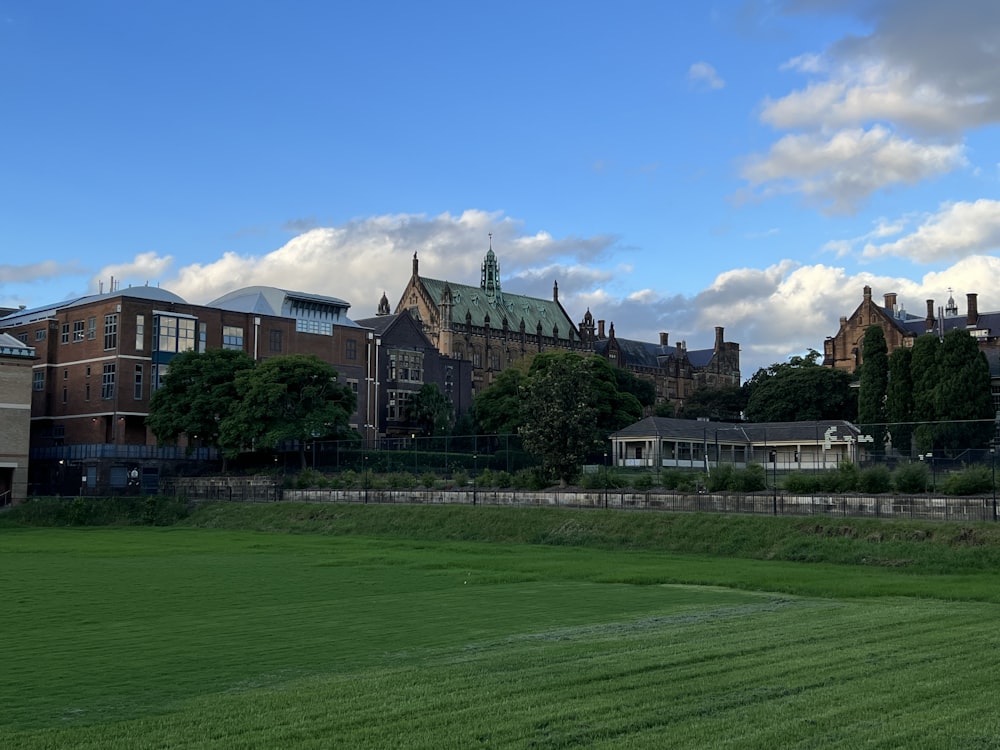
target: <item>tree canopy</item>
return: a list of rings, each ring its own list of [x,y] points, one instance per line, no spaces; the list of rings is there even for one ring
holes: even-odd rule
[[[253,360],[242,351],[219,349],[214,349],[201,353],[190,351],[179,354],[173,358],[159,388],[154,391],[150,400],[147,423],[160,442],[174,442],[184,434],[192,444],[198,441],[225,451],[235,447],[221,441],[222,425],[232,414],[237,402],[236,378],[239,373],[251,370],[254,366]]]
[[[862,343],[862,364],[859,380],[858,407],[858,419],[863,431],[873,436],[872,448],[874,453],[882,454],[885,445],[886,399],[889,369],[887,345],[881,326],[871,325],[865,331]]]
[[[223,431],[227,444],[272,448],[287,440],[298,441],[301,466],[306,467],[305,448],[308,441],[315,438],[345,434],[349,418],[356,408],[356,396],[348,386],[337,384],[337,371],[314,355],[293,354],[271,357],[249,370],[241,371],[236,377],[236,389],[239,401],[231,417],[224,422]]]
[[[429,436],[445,434],[450,427],[454,413],[452,405],[436,383],[424,383],[420,389],[411,398],[406,408],[406,419],[412,423],[419,434]]]
[[[767,368],[760,368],[745,386],[748,393],[746,412],[747,420],[757,422],[780,421],[805,421],[829,419],[854,419],[856,414],[856,401],[850,387],[853,378],[846,372],[817,364],[818,353],[812,350],[806,357],[792,357],[788,363],[776,363]]]
[[[741,421],[747,402],[747,393],[739,386],[729,386],[720,388],[704,388],[696,391],[685,399],[682,416],[687,419],[707,418],[712,421]]]

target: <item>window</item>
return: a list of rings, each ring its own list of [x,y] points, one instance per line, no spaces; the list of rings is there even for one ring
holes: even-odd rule
[[[143,365],[138,364],[135,365],[134,384],[134,389],[133,398],[140,401],[143,397]]]
[[[63,377],[64,381],[67,380],[68,380],[68,369],[64,369],[63,373]]]
[[[113,363],[103,365],[102,384],[102,399],[108,400],[114,398],[115,377],[116,365]]]
[[[412,391],[391,390],[388,392],[389,400],[387,408],[387,419],[394,421],[401,421],[405,419],[406,409],[412,396]]]
[[[85,385],[85,401],[89,401],[90,399],[90,385],[89,383]]]
[[[89,317],[87,321],[87,340],[94,340],[96,337],[96,317]]]
[[[116,349],[118,344],[118,314],[109,314],[104,316],[104,350]]]
[[[91,375],[91,366],[87,364],[85,371],[85,375],[89,378]]]
[[[323,321],[298,319],[296,321],[296,331],[299,332],[324,335],[332,335],[333,329],[332,323]]]
[[[136,314],[135,339],[135,347],[136,351],[143,351],[144,346],[145,316],[142,314]]]
[[[207,343],[207,324],[203,322],[198,325],[198,351],[203,353],[206,351]]]
[[[37,370],[33,372],[33,391],[43,391],[45,382],[45,374],[44,370]]]
[[[472,351],[472,359],[473,367],[480,368],[482,365],[482,355],[480,350],[474,348]]]
[[[243,350],[244,344],[243,328],[235,326],[223,326],[223,349]]]
[[[357,360],[357,340],[352,338],[346,340],[346,348],[345,355],[347,360]]]
[[[355,395],[357,395],[359,391],[359,385],[358,380],[352,379],[347,381],[348,386]]]
[[[498,371],[501,369],[500,362],[500,357],[499,353],[493,352],[490,356],[490,366],[493,371]]]
[[[423,362],[423,356],[421,352],[401,350],[390,350],[389,355],[389,379],[418,383],[423,382],[422,366]]]
[[[154,338],[153,343],[153,351],[175,353],[190,351],[195,348],[195,320],[188,318],[182,318],[166,315],[154,316],[153,327]]]
[[[27,344],[28,335],[26,332],[25,333],[21,333],[17,335],[17,339],[23,343]]]
[[[44,341],[46,338],[46,329],[37,329],[35,332],[35,341]]]
[[[65,344],[69,343],[70,329],[70,323],[63,323],[61,326],[61,344]]]
[[[72,339],[74,343],[81,342],[84,340],[84,320],[73,321],[73,337]]]
[[[282,349],[282,331],[279,329],[271,329],[269,333],[269,347],[271,353],[281,353]]]
[[[164,378],[166,377],[169,371],[169,366],[161,364],[159,365],[154,365],[152,369],[152,378],[151,389],[156,390],[162,386]]]
[[[64,386],[62,389],[62,403],[65,404],[68,402],[68,388]]]

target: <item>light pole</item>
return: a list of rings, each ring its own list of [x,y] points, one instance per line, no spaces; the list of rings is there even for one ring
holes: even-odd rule
[[[772,465],[772,469],[773,513],[774,517],[778,515],[777,506],[777,487],[776,478],[777,464],[776,459],[777,457],[776,450],[771,450],[769,456]]]
[[[604,487],[604,507],[607,508],[608,506],[608,454],[605,450],[603,455],[604,459],[604,467],[604,479],[603,483]]]
[[[368,500],[368,457],[367,452],[363,457],[363,469],[364,473],[363,475],[364,497],[364,504],[367,504]]]
[[[995,523],[997,520],[997,506],[996,483],[996,447],[990,448],[991,460],[992,486],[992,518]]]
[[[473,484],[474,488],[473,497],[473,505],[475,506],[477,502],[477,485],[478,463],[478,454],[474,452],[474,467]]]
[[[416,446],[415,437],[416,439],[415,433],[411,433],[411,441],[413,448],[414,475],[418,474],[417,473],[417,457]]]

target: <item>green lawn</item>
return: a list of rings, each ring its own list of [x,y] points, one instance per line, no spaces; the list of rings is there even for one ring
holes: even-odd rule
[[[995,705],[1000,664],[1000,582],[994,572],[941,576],[886,569],[707,557],[653,552],[197,529],[0,530],[0,745],[4,748],[460,748],[483,747],[980,748],[1000,746],[1000,720]]]

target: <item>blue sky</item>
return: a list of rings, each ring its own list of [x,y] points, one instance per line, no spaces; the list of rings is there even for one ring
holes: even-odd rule
[[[112,276],[124,284],[159,284],[198,304],[249,284],[266,284],[346,298],[356,319],[373,315],[383,290],[395,304],[409,275],[414,251],[426,276],[476,284],[491,231],[505,290],[548,297],[557,279],[562,303],[576,321],[588,310],[614,325],[619,337],[654,341],[662,330],[694,349],[711,347],[717,324],[741,345],[743,374],[823,344],[870,284],[876,297],[894,291],[907,309],[922,315],[927,298],[943,305],[951,289],[963,312],[966,292],[977,292],[981,311],[1000,309],[1000,3],[971,0],[806,0],[697,3],[635,2],[427,2],[38,2],[0,0],[0,62],[5,106],[0,204],[0,305],[39,305],[104,288]]]

